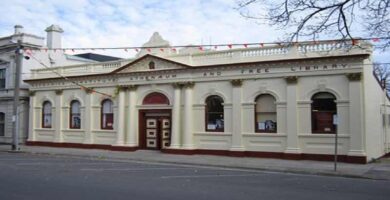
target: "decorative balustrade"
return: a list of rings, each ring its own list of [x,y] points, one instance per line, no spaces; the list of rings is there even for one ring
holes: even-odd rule
[[[336,42],[331,41],[327,42],[323,42],[319,43],[320,42],[304,43],[300,43],[298,46],[298,52],[302,53],[315,52],[326,52],[338,50],[342,50],[342,49],[346,50],[351,49],[352,45],[351,46],[351,42]]]
[[[285,59],[289,58],[293,59],[310,56],[324,56],[328,54],[349,54],[360,53],[363,51],[371,50],[371,45],[365,42],[362,42],[356,46],[350,41],[320,41],[316,42],[307,42],[285,45],[283,44],[279,45],[251,48],[247,48],[227,50],[217,51],[208,51],[196,53],[172,54],[166,58],[192,65],[207,65],[231,63],[250,62],[266,60],[270,60]],[[131,59],[124,60],[109,62],[78,65],[60,67],[58,72],[68,76],[109,72],[127,64],[133,60]],[[52,77],[59,76],[49,71],[49,69],[39,69],[37,70],[33,70],[33,78],[43,78],[48,76]]]
[[[90,64],[76,65],[60,67],[57,67],[49,69],[38,69],[32,70],[32,78],[56,77],[59,75],[55,73],[55,72],[59,73],[65,76],[72,76],[90,74],[106,72],[109,72],[120,67],[129,62],[130,61],[118,61],[114,62],[96,63]]]
[[[359,52],[364,51],[371,48],[368,43],[362,42],[356,45],[352,45],[352,41],[348,40],[344,41],[326,41],[294,43],[286,45],[284,44],[269,46],[253,48],[238,49],[218,51],[213,51],[198,53],[191,55],[186,56],[192,56],[192,63],[190,63],[194,65],[215,64],[220,64],[232,62],[237,62],[256,61],[276,59],[281,59],[282,55],[284,60],[284,58],[298,58],[303,56],[306,57],[309,53],[311,57],[317,53],[322,53],[317,56],[324,56],[324,53],[330,54],[335,53],[341,53],[352,54],[355,52]],[[180,55],[175,55],[174,58],[180,57]],[[356,51],[350,51],[352,50],[358,50]]]

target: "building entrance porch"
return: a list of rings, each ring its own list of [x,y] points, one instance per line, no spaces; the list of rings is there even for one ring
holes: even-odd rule
[[[140,110],[139,112],[140,126],[139,139],[140,149],[145,149],[160,150],[169,147],[171,142],[171,110]]]

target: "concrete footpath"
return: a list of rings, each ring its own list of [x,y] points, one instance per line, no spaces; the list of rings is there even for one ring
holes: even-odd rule
[[[157,163],[162,163],[207,166],[243,169],[269,171],[292,173],[321,175],[376,179],[385,180],[390,180],[390,158],[383,158],[372,163],[366,164],[360,164],[338,163],[338,170],[333,172],[333,162],[301,160],[289,160],[262,158],[234,157],[203,155],[178,155],[162,153],[158,151],[144,150],[138,150],[134,152],[127,152],[103,150],[86,149],[64,148],[41,147],[33,146],[21,146],[21,153],[32,154],[79,157],[93,159],[100,159],[125,162],[128,161],[139,161]],[[0,152],[9,152],[11,145],[0,145]]]

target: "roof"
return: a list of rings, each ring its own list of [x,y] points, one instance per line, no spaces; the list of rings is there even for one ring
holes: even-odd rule
[[[117,60],[121,60],[122,58],[110,56],[100,54],[90,53],[86,53],[82,54],[76,54],[72,56],[75,56],[87,59],[96,61],[100,62],[113,61]]]

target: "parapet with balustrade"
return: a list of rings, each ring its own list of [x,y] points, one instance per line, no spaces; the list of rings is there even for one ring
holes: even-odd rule
[[[234,63],[242,63],[268,61],[281,60],[316,58],[321,57],[342,56],[368,54],[372,54],[372,46],[369,42],[362,41],[341,40],[343,41],[326,41],[306,42],[271,45],[260,46],[258,47],[238,48],[222,50],[209,50],[205,49],[197,52],[192,51],[185,53],[173,53],[164,57],[164,58],[183,63],[194,66],[220,65]],[[73,65],[57,67],[36,69],[31,70],[32,72],[32,79],[52,77],[58,77],[58,73],[64,76],[71,76],[93,74],[106,73],[114,70],[131,62],[136,58],[126,59],[118,61],[103,62],[97,63]]]

